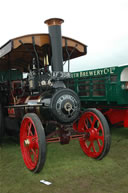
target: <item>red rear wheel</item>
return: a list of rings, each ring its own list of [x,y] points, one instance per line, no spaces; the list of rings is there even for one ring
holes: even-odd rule
[[[89,109],[85,111],[81,117],[78,124],[78,131],[84,133],[82,138],[79,139],[81,148],[87,156],[97,159],[102,159],[108,152],[110,148],[110,132],[108,124],[105,118],[101,112],[95,109]]]
[[[32,113],[29,113],[25,115],[21,124],[20,133],[20,142],[21,150],[24,162],[28,169],[34,172],[39,172],[43,167],[45,160],[46,150],[46,146],[44,129],[41,122],[36,114]]]

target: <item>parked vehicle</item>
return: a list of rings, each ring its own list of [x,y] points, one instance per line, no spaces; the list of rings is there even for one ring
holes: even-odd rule
[[[86,109],[83,113],[81,110],[81,106],[79,97],[74,90],[66,88],[65,81],[70,78],[70,72],[63,72],[63,63],[70,60],[87,54],[87,46],[71,38],[61,36],[61,25],[64,21],[61,19],[53,18],[45,21],[49,29],[49,34],[35,34],[19,37],[11,40],[0,48],[0,126],[0,141],[2,138],[5,131],[7,133],[20,132],[20,143],[23,159],[28,169],[34,172],[39,172],[44,166],[46,155],[46,142],[55,142],[60,141],[61,144],[68,144],[71,139],[79,139],[82,150],[89,156],[100,160],[107,154],[110,148],[110,133],[108,124],[105,118],[101,112],[95,109]],[[71,131],[72,129],[76,132],[75,133]]]
[[[72,77],[69,81],[69,87],[75,91],[79,96],[83,110],[87,108],[96,108],[100,110],[105,116],[111,125],[123,125],[124,127],[128,127],[128,64],[123,64],[125,65],[114,66],[106,68],[97,69],[78,72],[75,72],[71,74],[71,78]]]

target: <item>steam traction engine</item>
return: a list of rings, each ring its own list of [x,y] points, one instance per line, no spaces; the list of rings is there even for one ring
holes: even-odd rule
[[[63,63],[79,56],[86,55],[87,51],[87,46],[73,39],[61,36],[61,25],[64,20],[55,18],[44,21],[49,27],[49,34],[37,34],[24,36],[10,40],[10,41],[0,48],[0,93],[1,97],[0,112],[0,139],[2,138],[4,131],[11,133],[14,131],[20,131],[20,143],[23,159],[28,169],[34,172],[38,172],[42,169],[45,162],[46,152],[46,142],[53,142],[60,141],[61,144],[68,144],[70,139],[79,139],[82,150],[89,156],[100,160],[108,153],[110,146],[110,134],[107,122],[104,116],[97,109],[88,109],[83,112],[81,110],[80,101],[78,95],[72,90],[65,87],[65,80],[70,78],[70,72],[63,72]],[[73,127],[74,132],[71,131]]]

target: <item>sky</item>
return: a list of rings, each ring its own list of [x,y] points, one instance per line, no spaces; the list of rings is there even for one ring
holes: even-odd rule
[[[71,71],[77,71],[89,69],[99,68],[111,66],[115,66],[128,63],[128,0],[44,0],[5,0],[1,0],[0,7],[0,43],[0,47],[4,44],[9,40],[18,36],[36,33],[48,33],[48,29],[46,24],[43,23],[47,19],[55,17],[64,19],[64,23],[62,25],[62,35],[75,39],[87,45],[88,47],[88,51],[87,55],[76,59],[72,59],[70,67]],[[67,63],[65,66],[65,70],[67,70]]]

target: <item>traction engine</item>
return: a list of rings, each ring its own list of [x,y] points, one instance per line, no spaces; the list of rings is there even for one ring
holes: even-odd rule
[[[6,89],[5,83],[1,83],[1,91],[7,98],[5,103],[2,99],[1,107],[8,111],[4,116],[5,124],[6,129],[11,131],[13,129],[17,130],[20,123],[20,143],[22,155],[26,166],[30,170],[34,172],[39,172],[44,166],[46,154],[46,142],[59,142],[62,144],[68,144],[70,140],[78,138],[82,149],[86,155],[99,160],[103,158],[108,152],[110,148],[110,136],[109,127],[105,118],[97,109],[88,109],[83,112],[81,110],[80,100],[78,95],[73,90],[66,88],[65,81],[70,78],[70,72],[63,72],[63,63],[67,57],[69,62],[70,58],[75,58],[76,52],[79,56],[83,54],[78,50],[84,48],[83,55],[86,55],[86,47],[76,41],[73,46],[73,40],[61,36],[61,25],[64,21],[61,19],[54,18],[45,21],[49,28],[49,36],[46,36],[45,39],[32,35],[29,43],[29,37],[23,37],[14,40],[13,44],[14,48],[19,50],[15,52],[13,50],[10,55],[10,60],[14,62],[14,58],[16,57],[20,58],[20,63],[22,56],[28,65],[25,66],[15,65],[15,68],[23,72],[27,72],[27,77],[20,80],[14,80],[10,82],[7,90]],[[27,56],[18,54],[24,49],[26,49]],[[1,60],[5,58],[10,51],[11,50],[5,52],[5,56],[1,54]],[[30,65],[28,58],[30,57],[29,52],[32,53],[32,62]],[[43,57],[40,57],[40,51],[45,50]],[[44,43],[49,38],[49,44]],[[46,46],[38,47],[41,43]],[[31,46],[34,50],[31,52]],[[28,45],[25,41],[28,40]],[[70,45],[68,47],[68,41]],[[13,62],[11,68],[13,68]]]

